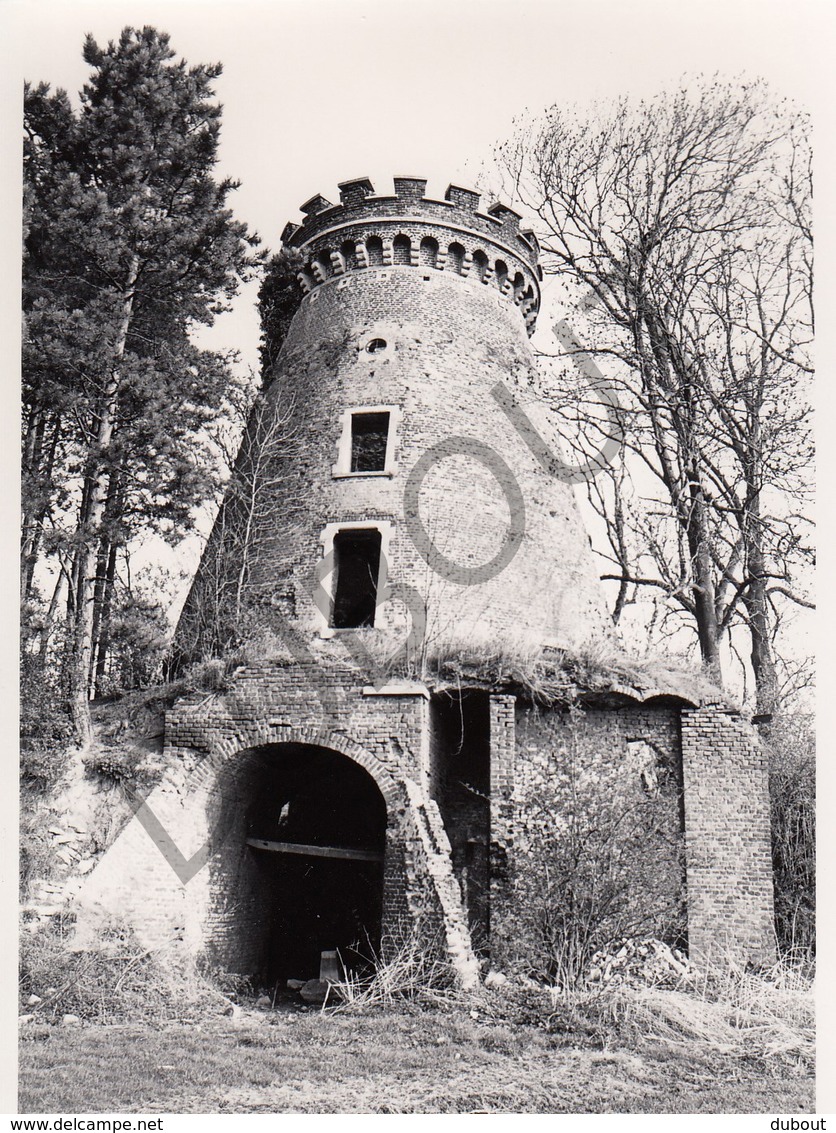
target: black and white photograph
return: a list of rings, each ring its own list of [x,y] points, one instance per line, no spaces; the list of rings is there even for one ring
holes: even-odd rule
[[[829,622],[816,605],[812,148],[834,125],[820,114],[820,62],[835,31],[823,5],[540,0],[276,0],[269,2],[4,3],[5,403],[8,673],[6,871],[10,1007],[3,1112],[48,1118],[11,1129],[187,1130],[190,1115],[668,1115],[749,1115],[751,1130],[823,1130],[836,1102],[816,1047],[816,637]]]

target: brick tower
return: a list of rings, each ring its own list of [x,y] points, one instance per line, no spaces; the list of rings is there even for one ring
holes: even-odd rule
[[[427,622],[412,634],[411,645],[430,653],[450,644],[576,647],[609,633],[587,537],[580,523],[571,487],[555,473],[559,455],[557,436],[537,401],[534,362],[528,341],[539,307],[538,247],[532,231],[521,231],[519,215],[501,204],[480,212],[479,194],[450,185],[443,201],[425,198],[425,180],[395,177],[395,196],[378,196],[366,178],[341,184],[338,206],[317,195],[303,205],[304,223],[286,225],[283,242],[304,257],[299,279],[306,293],[287,335],[267,396],[290,441],[266,462],[265,524],[253,533],[245,586],[263,611],[278,608],[307,640],[325,638],[344,628],[370,627],[403,637],[412,618]],[[216,536],[207,557],[220,552],[226,565],[199,576],[181,622],[180,641],[187,651],[200,653],[200,614],[206,603],[204,588],[238,565]]]
[[[636,832],[634,874],[623,879],[630,921],[684,939],[696,955],[721,947],[745,958],[769,955],[772,937],[768,791],[764,758],[750,727],[711,690],[613,668],[606,680],[571,662],[597,644],[615,650],[589,547],[559,456],[559,440],[541,402],[529,339],[539,306],[538,246],[515,212],[499,203],[482,212],[478,193],[450,185],[442,201],[425,197],[426,181],[399,176],[393,195],[379,195],[365,178],[342,183],[337,206],[317,195],[302,206],[303,223],[286,225],[282,241],[299,256],[302,296],[260,408],[250,422],[232,482],[183,611],[175,642],[182,661],[214,659],[226,672],[214,685],[180,697],[166,714],[162,778],[89,877],[79,898],[80,917],[117,905],[148,943],[174,936],[227,969],[270,980],[317,975],[320,953],[337,951],[349,967],[410,931],[443,945],[462,983],[473,985],[482,962],[513,963],[540,896],[538,844],[564,829],[582,790],[591,816],[652,812],[646,837]],[[548,690],[526,679],[525,659],[547,651],[553,669]],[[687,923],[670,927],[687,902]]]

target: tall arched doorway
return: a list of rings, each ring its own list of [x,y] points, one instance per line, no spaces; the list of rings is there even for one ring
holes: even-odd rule
[[[267,983],[318,977],[322,951],[338,950],[345,966],[356,969],[372,959],[380,945],[384,845],[387,819],[385,800],[373,778],[358,763],[335,751],[317,745],[270,744],[240,753],[226,768],[217,795],[230,823],[224,850],[216,855],[213,881],[219,956],[228,967]]]

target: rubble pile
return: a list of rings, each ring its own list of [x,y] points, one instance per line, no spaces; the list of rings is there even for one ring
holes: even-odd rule
[[[85,851],[89,846],[90,841],[87,827],[79,822],[71,822],[60,826],[54,825],[49,827],[51,857],[54,868],[49,872],[55,876],[33,880],[30,884],[31,899],[21,907],[25,928],[33,934],[51,918],[61,915],[82,887],[84,876],[92,870],[96,863],[95,858]]]
[[[694,968],[684,953],[659,940],[651,939],[621,939],[594,953],[585,972],[587,984],[612,986],[617,985],[665,987],[675,987],[696,974]]]

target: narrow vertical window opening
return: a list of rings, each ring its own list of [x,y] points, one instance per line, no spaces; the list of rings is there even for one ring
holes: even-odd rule
[[[337,532],[334,537],[335,585],[331,624],[333,628],[342,629],[374,626],[381,548],[381,532],[375,529],[352,529]]]
[[[351,472],[372,472],[385,470],[389,432],[390,414],[386,412],[354,413],[351,420]]]

